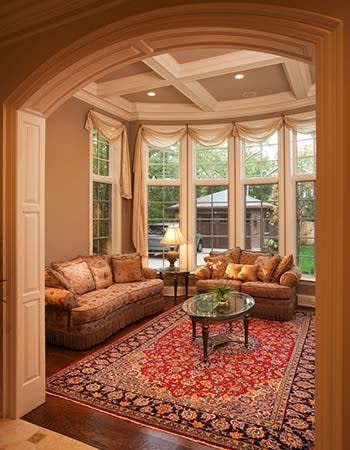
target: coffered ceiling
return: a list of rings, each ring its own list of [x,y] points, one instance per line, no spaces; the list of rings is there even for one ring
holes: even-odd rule
[[[77,93],[76,97],[115,114],[126,120],[192,120],[228,118],[235,119],[245,116],[276,112],[288,112],[298,109],[312,107],[315,103],[315,73],[314,66],[279,56],[253,51],[216,48],[198,48],[189,50],[176,51],[146,58],[141,61],[119,69],[95,81]],[[234,77],[238,74],[244,75],[240,80]],[[156,95],[149,96],[150,91]]]

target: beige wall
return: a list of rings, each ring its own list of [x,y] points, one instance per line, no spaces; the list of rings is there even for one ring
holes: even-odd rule
[[[46,254],[46,263],[75,256],[79,254],[88,254],[89,248],[89,133],[84,128],[84,119],[89,108],[87,104],[73,98],[68,101],[51,116],[47,119],[46,174],[46,224],[45,228]]]
[[[75,98],[71,98],[53,114],[48,118],[46,126],[47,141],[46,148],[46,211],[45,240],[46,246],[45,255],[46,265],[54,261],[69,258],[80,254],[85,255],[89,253],[89,133],[84,128],[84,121],[90,105]],[[122,251],[134,251],[131,241],[131,202],[127,200],[122,200]],[[133,133],[130,148],[132,157],[135,137]]]

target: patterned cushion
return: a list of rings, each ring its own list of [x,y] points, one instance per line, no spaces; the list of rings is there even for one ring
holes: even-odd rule
[[[112,258],[112,264],[114,280],[115,283],[119,283],[136,281],[140,281],[144,279],[141,263],[141,256],[138,254],[131,255],[127,254],[125,255],[119,255]]]
[[[240,259],[241,249],[240,247],[234,247],[236,248],[226,250],[226,251],[221,252],[217,251],[211,251],[209,254],[209,256],[213,257],[217,256],[224,255],[229,257],[229,261],[235,263],[239,263]]]
[[[255,281],[257,280],[257,276],[258,266],[256,265],[250,265],[246,264],[248,265],[243,265],[238,275],[238,279],[242,281]]]
[[[259,256],[273,256],[273,254],[269,252],[259,252],[242,250],[239,263],[244,264],[255,264],[256,260]]]
[[[289,255],[282,257],[282,258],[276,268],[271,278],[272,283],[273,282],[279,282],[281,275],[292,267],[294,262],[293,254],[289,254]]]
[[[229,287],[235,290],[236,291],[240,291],[242,282],[238,280],[228,279],[206,279],[208,280],[201,279],[203,280],[198,280],[196,284],[196,289],[198,293],[203,293],[208,292],[217,287],[220,286],[224,285]]]
[[[259,256],[256,260],[255,264],[259,265],[258,266],[258,280],[265,282],[267,282],[271,281],[271,277],[281,259],[280,256],[274,256],[270,257],[264,256]]]
[[[63,276],[58,272],[48,267],[45,267],[45,286],[47,287],[60,288],[66,288],[65,282]]]
[[[111,313],[117,309],[130,303],[153,296],[162,292],[164,284],[162,280],[158,279],[152,279],[143,281],[114,284],[105,289],[90,292],[78,297],[79,302],[79,306],[72,311],[72,324],[84,323],[100,319]]]
[[[229,256],[227,255],[220,255],[222,256],[210,257],[205,257],[204,260],[206,263],[207,267],[211,270],[212,276],[213,279],[223,278],[227,265],[229,261]]]
[[[206,266],[202,266],[197,268],[194,273],[197,278],[202,279],[210,279],[211,277],[211,273],[210,269]]]
[[[250,295],[254,298],[254,297],[270,299],[290,299],[293,293],[291,288],[274,283],[266,283],[258,281],[259,282],[249,282],[243,283],[241,287],[241,291]]]
[[[224,273],[224,278],[234,279],[236,280],[240,279],[238,277],[241,270],[243,266],[242,264],[229,263],[226,268],[225,275]]]
[[[51,305],[57,307],[69,310],[78,306],[79,304],[78,300],[70,291],[63,289],[48,287],[50,288],[45,288],[45,301],[47,305]]]
[[[81,261],[81,262],[65,266],[60,269],[60,273],[64,276],[68,287],[71,292],[78,294],[83,294],[87,292],[91,291],[95,289],[95,283],[91,273],[87,264],[85,261]]]
[[[109,261],[111,260],[111,257],[107,255],[94,255],[92,256],[84,257],[84,259],[88,265],[91,272],[95,281],[96,289],[100,289],[108,287],[113,284],[113,277],[112,272]]]

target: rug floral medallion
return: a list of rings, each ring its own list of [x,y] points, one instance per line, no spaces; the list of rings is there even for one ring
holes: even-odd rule
[[[179,434],[190,439],[220,448],[231,449],[313,449],[314,442],[314,315],[306,312],[298,312],[295,319],[289,322],[277,322],[251,318],[249,332],[249,345],[247,350],[241,342],[225,344],[210,352],[210,366],[203,366],[201,339],[192,340],[192,330],[190,318],[178,307],[156,318],[144,326],[113,343],[53,375],[47,381],[48,392],[142,424]],[[243,322],[238,320],[233,323],[232,337],[243,339]],[[223,331],[224,324],[210,329],[213,334]]]

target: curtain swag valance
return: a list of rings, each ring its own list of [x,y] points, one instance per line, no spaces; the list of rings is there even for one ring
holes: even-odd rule
[[[120,181],[121,197],[127,199],[132,199],[131,167],[130,164],[130,156],[127,131],[126,126],[122,124],[116,125],[114,120],[104,116],[92,110],[90,110],[87,115],[85,123],[85,129],[90,130],[94,128],[109,141],[113,145],[115,141],[120,139],[121,149],[121,158]]]

